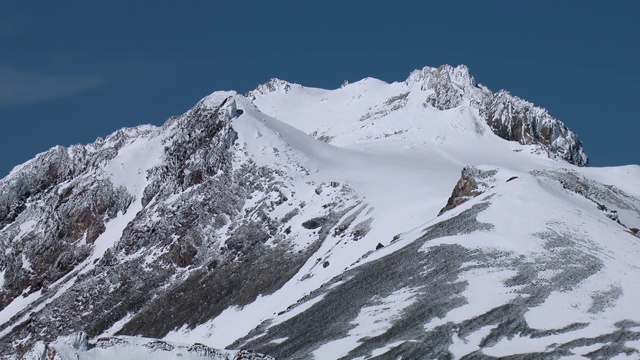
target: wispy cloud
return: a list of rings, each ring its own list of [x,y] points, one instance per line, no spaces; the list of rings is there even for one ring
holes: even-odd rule
[[[40,102],[69,96],[102,85],[105,81],[104,77],[97,75],[54,75],[23,71],[8,67],[0,67],[0,106],[23,104]]]

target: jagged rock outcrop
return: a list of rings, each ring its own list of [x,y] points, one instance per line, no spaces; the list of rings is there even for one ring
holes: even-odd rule
[[[305,216],[304,202],[294,202],[287,176],[275,164],[270,167],[258,165],[244,154],[230,121],[242,113],[236,107],[233,93],[217,93],[204,99],[183,115],[171,119],[160,129],[149,127],[122,130],[91,145],[52,149],[16,171],[1,184],[4,228],[0,234],[0,251],[11,256],[0,257],[4,285],[0,291],[0,309],[19,296],[33,294],[34,300],[9,321],[0,326],[0,331],[10,332],[0,343],[0,354],[25,351],[37,340],[54,341],[57,336],[81,329],[92,337],[98,336],[124,318],[119,332],[159,338],[182,326],[194,327],[216,316],[231,306],[244,306],[256,298],[279,289],[317,249],[344,212],[352,208],[348,201],[356,197],[347,186],[332,186],[323,196],[328,199],[340,196],[340,200],[324,205],[322,215],[325,220],[314,232],[315,236],[304,248],[294,244],[298,231],[292,232],[290,222],[295,216]],[[139,168],[137,173],[110,174],[120,170],[119,157],[146,143],[160,148],[160,163],[146,170]],[[309,194],[323,184],[307,183]],[[99,238],[110,225],[109,238]],[[117,226],[118,218],[128,218],[127,222]],[[29,338],[33,341],[16,343],[17,339]],[[289,216],[279,217],[284,208]]]
[[[290,90],[292,86],[301,87],[297,84],[292,84],[284,80],[279,79],[275,78],[271,78],[270,80],[263,84],[257,86],[255,90],[253,90],[260,94],[265,94],[270,92],[274,92],[280,90],[286,93]],[[250,91],[246,96],[252,96]]]
[[[524,145],[540,145],[553,157],[557,157],[576,165],[585,167],[588,163],[588,158],[578,137],[565,124],[549,115],[546,109],[538,107],[503,90],[493,93],[485,87],[476,83],[475,79],[471,76],[467,67],[463,65],[455,67],[444,65],[437,68],[427,67],[413,72],[405,82],[408,86],[411,82],[420,84],[420,89],[429,93],[425,101],[425,106],[430,106],[440,110],[448,110],[466,105],[476,108],[481,116],[496,135],[506,140],[519,142]]]
[[[480,108],[480,112],[494,133],[504,139],[518,142],[522,144],[541,144],[551,156],[556,156],[570,163],[580,166],[587,166],[588,158],[576,134],[567,128],[565,124],[550,116],[545,109],[535,106],[531,103],[514,96],[505,91],[501,91],[495,94],[485,97]]]
[[[475,167],[464,167],[461,172],[461,176],[455,186],[451,195],[447,201],[446,205],[439,211],[438,216],[452,209],[481,194],[488,189],[495,180],[494,177],[497,172],[496,170],[481,170]]]
[[[40,155],[1,181],[0,209],[0,250],[5,256],[0,258],[0,266],[3,270],[5,286],[0,291],[0,308],[5,306],[20,295],[26,296],[49,286],[71,271],[76,265],[87,259],[91,252],[91,244],[105,231],[105,223],[127,210],[134,198],[124,187],[114,185],[110,180],[100,175],[100,167],[117,154],[117,149],[124,141],[148,134],[148,128],[141,127],[115,133],[106,142],[101,139],[88,146],[74,146],[70,148],[56,147]]]
[[[427,91],[429,94],[425,100],[425,104],[440,110],[447,110],[455,108],[469,102],[469,99],[477,96],[483,91],[488,91],[477,86],[474,78],[470,75],[469,70],[466,66],[462,65],[455,67],[448,65],[444,65],[437,68],[428,67],[412,72],[409,77],[405,82],[408,86],[411,83],[420,83],[420,91]]]

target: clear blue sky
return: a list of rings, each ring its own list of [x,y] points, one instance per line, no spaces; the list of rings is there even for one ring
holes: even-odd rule
[[[8,173],[12,167],[53,146],[91,142],[122,127],[150,123],[160,125],[170,116],[182,113],[212,91],[230,89],[245,92],[273,77],[316,87],[336,88],[345,80],[354,81],[369,76],[392,82],[404,80],[413,69],[429,66],[467,64],[477,81],[496,91],[503,89],[546,108],[578,133],[594,166],[639,164],[640,44],[640,1],[387,1],[160,1],[156,0],[36,1],[0,0],[0,177]]]

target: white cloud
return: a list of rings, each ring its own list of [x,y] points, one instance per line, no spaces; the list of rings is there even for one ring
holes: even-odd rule
[[[7,67],[0,67],[0,106],[40,102],[68,96],[102,85],[105,80],[102,76],[96,75],[53,75],[22,71]]]

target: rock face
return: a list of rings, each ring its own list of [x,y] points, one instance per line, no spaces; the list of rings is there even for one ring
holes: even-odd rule
[[[100,169],[102,163],[114,157],[123,142],[147,134],[143,127],[115,133],[108,140],[109,145],[92,144],[86,147],[77,146],[67,149],[60,147],[53,148],[27,164],[17,173],[3,180],[1,184],[2,190],[0,197],[0,243],[5,256],[0,259],[0,266],[4,272],[5,285],[0,293],[0,307],[4,307],[21,295],[27,295],[46,288],[65,275],[91,254],[91,244],[105,231],[105,223],[126,211],[134,198],[122,187],[116,186],[107,179],[94,178],[90,174]]]
[[[409,77],[405,82],[408,86],[414,83],[420,84],[420,89],[429,93],[425,101],[425,105],[431,106],[439,110],[449,110],[467,104],[471,98],[482,96],[483,91],[489,93],[488,89],[482,88],[477,86],[475,79],[471,76],[467,67],[463,65],[454,68],[448,65],[444,65],[437,68],[428,67],[412,72]]]
[[[465,66],[417,69],[404,83],[387,84],[371,78],[333,90],[312,89],[274,79],[246,95],[220,91],[206,97],[182,115],[170,118],[162,127],[144,126],[120,130],[91,144],[54,148],[21,165],[0,182],[0,356],[12,358],[86,358],[91,351],[129,351],[186,358],[267,359],[262,353],[283,358],[441,358],[498,356],[557,357],[593,352],[592,357],[635,352],[640,318],[628,310],[635,304],[638,273],[632,257],[637,251],[637,229],[640,225],[640,192],[630,180],[640,173],[635,167],[603,170],[578,168],[588,162],[576,135],[542,109],[504,92],[494,94],[474,81]],[[513,339],[544,347],[517,352]],[[565,306],[559,299],[567,294],[575,301]],[[562,310],[563,317],[544,314]],[[607,175],[614,170],[624,181]]]
[[[465,167],[461,172],[461,176],[459,180],[456,184],[451,195],[447,201],[447,204],[442,208],[438,214],[439,216],[448,211],[481,194],[490,187],[495,180],[493,177],[498,172],[495,170],[491,170],[483,171],[475,167]]]
[[[52,341],[58,336],[80,328],[92,337],[102,334],[122,318],[128,319],[119,332],[159,338],[182,325],[195,326],[217,315],[230,306],[244,306],[261,294],[267,294],[281,287],[313,253],[339,219],[351,197],[350,189],[331,186],[331,190],[343,198],[322,208],[323,222],[315,229],[318,236],[305,248],[295,251],[292,240],[298,232],[284,231],[290,225],[286,216],[280,220],[271,214],[288,207],[289,219],[306,214],[301,204],[289,201],[288,181],[277,167],[259,166],[252,161],[238,161],[237,135],[229,123],[241,113],[236,109],[232,94],[217,94],[203,100],[182,116],[170,119],[160,130],[147,127],[120,131],[93,144],[66,149],[59,146],[41,155],[2,182],[3,228],[0,237],[4,285],[1,291],[0,306],[5,307],[17,298],[33,295],[37,300],[0,328],[12,332],[0,342],[0,353],[8,353],[15,346],[12,341],[38,333],[41,340]],[[124,180],[113,176],[104,163],[118,161],[118,152],[132,151],[138,142],[155,142],[163,161],[146,169],[137,167],[138,174],[123,173],[126,183],[137,176],[144,185],[137,187],[116,185]],[[105,223],[115,223],[117,217],[130,219],[120,228],[105,234]],[[111,241],[114,245],[96,254],[94,243],[98,238],[100,243]],[[46,305],[26,322],[21,321],[33,308]],[[324,185],[309,184],[309,193]],[[17,348],[19,354],[29,347],[25,344]],[[118,238],[99,238],[102,234]]]
[[[556,156],[570,163],[580,166],[587,166],[588,158],[578,137],[565,124],[549,115],[545,109],[512,95],[508,92],[503,90],[493,93],[485,87],[477,84],[466,66],[462,65],[455,67],[444,65],[437,68],[426,67],[411,74],[406,83],[416,82],[421,83],[421,90],[430,92],[424,103],[439,110],[449,110],[465,105],[469,105],[478,109],[480,115],[496,135],[506,140],[513,141],[528,145],[541,145],[552,156]]]
[[[484,98],[480,111],[487,123],[495,134],[506,140],[516,141],[522,144],[542,144],[551,156],[556,156],[570,163],[581,166],[587,166],[588,159],[577,136],[561,122],[551,117],[545,109],[536,107],[531,103],[511,95],[504,90]]]

